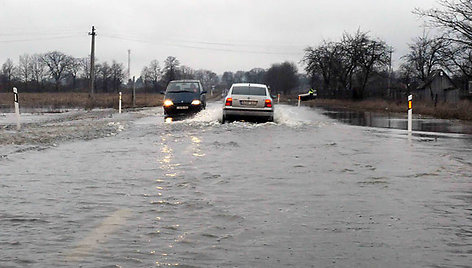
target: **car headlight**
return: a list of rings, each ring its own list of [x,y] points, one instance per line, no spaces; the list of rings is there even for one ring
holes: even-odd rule
[[[199,100],[193,100],[191,104],[194,105],[200,105],[201,103],[201,101]]]
[[[163,104],[165,107],[168,107],[173,105],[173,102],[170,100],[165,100]]]

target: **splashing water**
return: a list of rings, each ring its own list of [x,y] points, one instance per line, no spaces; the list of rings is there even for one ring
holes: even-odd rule
[[[321,122],[325,122],[330,119],[318,113],[314,113],[312,108],[306,107],[299,107],[287,105],[276,105],[274,112],[274,123],[270,122],[261,124],[258,124],[236,121],[229,124],[244,125],[250,124],[256,126],[269,124],[276,125],[283,125],[291,127],[297,127],[309,124],[317,124]],[[209,103],[206,110],[202,111],[193,117],[185,120],[173,122],[176,123],[200,123],[221,124],[222,114],[222,107],[221,103]]]

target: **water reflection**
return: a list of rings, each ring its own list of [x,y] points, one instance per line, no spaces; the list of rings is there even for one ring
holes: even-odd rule
[[[193,153],[192,155],[196,157],[204,157],[205,155],[200,148],[201,139],[195,136],[191,136],[191,140],[193,149]]]
[[[400,129],[407,129],[407,117],[396,113],[377,113],[373,112],[351,111],[339,109],[325,109],[322,113],[329,117],[352,125],[374,127]],[[472,124],[463,121],[455,120],[438,119],[428,118],[413,118],[413,130],[416,131],[435,132],[446,133],[472,134]]]

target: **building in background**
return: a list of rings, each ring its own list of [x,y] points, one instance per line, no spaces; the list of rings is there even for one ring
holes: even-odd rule
[[[454,84],[450,77],[442,70],[435,70],[431,75],[426,82],[420,84],[414,91],[413,89],[413,94],[416,100],[427,102],[434,103],[435,105],[439,103],[457,103],[461,98],[460,90]]]

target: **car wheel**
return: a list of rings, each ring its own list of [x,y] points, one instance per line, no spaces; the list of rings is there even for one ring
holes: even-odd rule
[[[224,124],[225,124],[225,123],[227,120],[225,115],[223,115],[222,118],[221,123]]]
[[[271,117],[269,117],[267,121],[270,122],[274,122],[274,119],[272,115]]]

